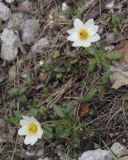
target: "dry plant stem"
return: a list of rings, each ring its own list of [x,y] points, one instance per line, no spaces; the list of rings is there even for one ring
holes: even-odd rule
[[[112,119],[120,112],[122,111],[122,108],[120,108],[109,120],[106,125],[107,126]]]
[[[18,138],[18,135],[17,135],[14,147],[13,152],[11,158],[11,160],[14,160],[14,158],[16,150]]]
[[[83,13],[84,12],[91,7],[95,5],[94,4],[98,3],[100,1],[98,0],[92,0],[88,1],[85,5],[83,9]]]
[[[21,50],[23,54],[27,54],[27,52],[22,44],[21,40],[20,39],[19,34],[17,32],[18,44],[18,45]]]
[[[105,146],[111,153],[113,156],[114,160],[118,160],[109,148],[102,138],[101,139],[101,140]]]
[[[87,15],[97,3],[94,3],[93,6],[90,7],[87,11],[83,20],[85,23],[87,16]],[[93,16],[95,17],[91,17],[95,19],[96,17],[95,18],[96,15]]]
[[[52,108],[52,107],[62,96],[72,85],[73,83],[72,79],[70,79],[67,84],[66,84],[60,89],[55,93],[57,93],[55,97],[53,98],[52,102],[48,103],[48,107]],[[52,94],[52,96],[53,96],[53,95]]]

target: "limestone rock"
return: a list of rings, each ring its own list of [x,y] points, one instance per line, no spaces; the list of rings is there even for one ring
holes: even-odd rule
[[[4,3],[0,2],[0,19],[4,20],[2,21],[7,21],[9,18],[11,14],[11,11],[10,10]]]
[[[43,48],[44,50],[45,46],[46,48],[49,43],[47,39],[48,38],[42,38],[36,42],[34,42],[36,43],[32,46],[31,51],[35,53],[39,53],[43,51],[42,50]]]
[[[20,29],[20,28],[24,21],[24,17],[25,18],[23,13],[19,12],[17,12],[13,14],[12,15],[10,19],[7,24],[7,28],[12,28],[13,27],[19,29]]]
[[[123,157],[119,158],[119,160],[128,160],[128,156]]]
[[[38,35],[38,31],[39,25],[38,21],[34,19],[28,19],[24,22],[22,30],[22,38],[23,42],[29,44],[33,41],[34,41],[35,37]]]
[[[127,147],[126,147],[118,142],[116,142],[112,145],[111,149],[113,153],[117,156],[119,156],[128,155],[128,151]]]
[[[112,160],[112,156],[110,151],[98,149],[91,151],[87,151],[83,153],[79,159],[80,160]]]
[[[18,53],[18,43],[17,36],[14,32],[13,30],[5,28],[1,35],[1,39],[2,43],[1,48],[1,58],[4,60],[11,61],[15,59]]]
[[[11,3],[15,1],[13,0],[6,0],[7,3]]]

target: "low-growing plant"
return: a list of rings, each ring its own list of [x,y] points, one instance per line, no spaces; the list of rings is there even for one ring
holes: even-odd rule
[[[74,113],[74,109],[75,105],[74,101],[72,101],[68,103],[66,107],[63,107],[63,108],[57,105],[54,105],[53,108],[53,113],[55,114],[56,120],[51,121],[49,124],[44,124],[43,129],[44,127],[44,137],[47,138],[53,138],[66,139],[73,143],[77,145],[77,147],[78,147],[80,143],[80,139],[83,133],[82,122],[81,124],[80,118],[75,116]]]
[[[121,18],[117,15],[113,13],[109,13],[105,18],[105,20],[107,24],[112,30],[113,33],[116,34],[120,32],[119,23],[121,25],[128,24],[128,22],[127,18],[125,19],[126,18]]]
[[[83,97],[83,101],[86,102],[92,99],[96,94],[96,93],[101,92],[104,87],[108,81],[111,73],[110,68],[110,62],[113,60],[119,60],[123,58],[123,55],[120,53],[116,51],[109,51],[107,52],[103,50],[101,46],[97,45],[98,46],[88,48],[87,50],[87,54],[91,55],[91,57],[88,64],[86,76],[85,80],[88,85],[93,78],[96,73],[98,73],[100,80],[95,84],[93,84],[87,94]]]

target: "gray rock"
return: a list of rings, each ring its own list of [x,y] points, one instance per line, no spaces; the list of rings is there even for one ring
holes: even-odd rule
[[[97,150],[88,151],[84,152],[79,159],[80,160],[112,160],[113,158],[111,152],[106,150],[96,149]]]
[[[30,153],[30,151],[26,151],[25,154],[26,156],[30,158],[31,157],[35,157],[35,151],[31,151]]]
[[[38,35],[38,31],[39,25],[38,21],[34,19],[28,19],[24,22],[22,30],[22,38],[23,42],[29,44],[33,41],[34,41],[35,37]]]
[[[115,37],[114,33],[107,33],[106,36],[106,40],[107,44],[110,44],[114,42],[115,38]]]
[[[11,3],[15,1],[13,0],[6,0],[7,3]]]
[[[26,1],[21,1],[23,2],[19,3],[18,8],[27,12],[34,10],[33,9],[33,3],[31,1],[27,0],[24,0]]]
[[[48,42],[47,38],[42,38],[36,42],[35,43],[32,47],[31,50],[33,52],[38,53],[42,52],[43,49],[48,46],[49,42]]]
[[[110,149],[111,149],[112,152],[117,156],[119,156],[128,155],[128,151],[127,147],[126,147],[118,142],[115,142]]]
[[[19,29],[20,29],[20,28],[23,23],[25,18],[24,14],[20,12],[17,12],[13,14],[12,15],[7,24],[7,28],[14,28],[12,27]]]
[[[124,156],[126,157],[122,157],[117,160],[128,160],[128,156]]]
[[[2,43],[1,48],[1,58],[4,60],[10,61],[15,59],[18,53],[18,47],[17,36],[14,32],[13,30],[9,29],[6,28],[6,30],[5,28],[1,35],[1,39]]]
[[[42,158],[40,157],[44,157],[44,148],[41,149],[36,152],[36,156]]]
[[[112,10],[114,7],[114,1],[113,0],[111,1],[107,4],[105,8],[108,9]]]
[[[2,19],[4,21],[8,20],[11,14],[11,11],[10,10],[4,3],[0,2],[0,19]]]

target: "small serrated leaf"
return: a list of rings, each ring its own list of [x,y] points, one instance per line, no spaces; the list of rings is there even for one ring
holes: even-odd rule
[[[56,104],[53,108],[53,109],[55,113],[56,114],[60,117],[63,118],[64,116],[63,110],[58,106]]]
[[[97,91],[98,91],[96,87],[94,85],[94,88],[93,86],[85,96],[83,99],[84,102],[86,102],[90,100],[96,95]]]
[[[11,88],[8,90],[8,94],[11,96],[17,96],[19,92],[19,88],[15,87],[16,88]]]
[[[123,58],[123,57],[122,53],[115,51],[111,51],[113,52],[109,52],[105,54],[105,56],[107,59],[114,60],[119,60]]]

